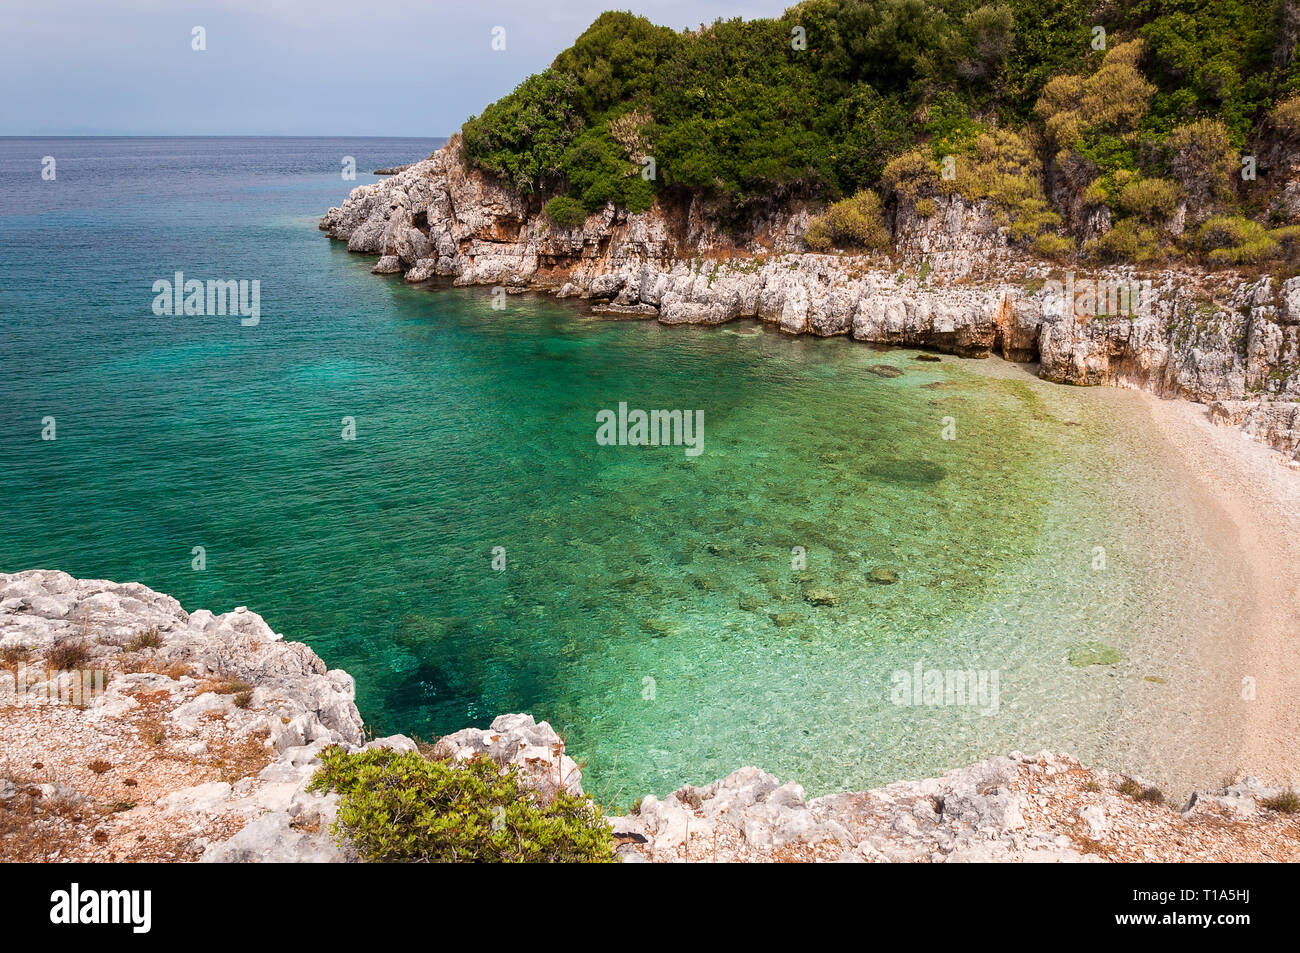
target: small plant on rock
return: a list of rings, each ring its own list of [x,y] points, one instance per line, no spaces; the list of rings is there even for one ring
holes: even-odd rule
[[[1145,802],[1159,805],[1164,803],[1164,796],[1160,789],[1154,786],[1145,786],[1131,778],[1124,778],[1118,788],[1120,793],[1130,797],[1137,801]]]
[[[1300,795],[1293,789],[1289,788],[1272,797],[1264,799],[1260,803],[1266,808],[1281,813],[1291,814],[1300,812]]]
[[[79,639],[67,639],[56,644],[49,653],[47,661],[51,668],[58,671],[69,671],[80,668],[90,657],[90,650],[86,643]]]
[[[131,652],[140,651],[146,649],[156,649],[162,645],[162,638],[156,626],[146,630],[139,630],[125,646],[126,651]]]

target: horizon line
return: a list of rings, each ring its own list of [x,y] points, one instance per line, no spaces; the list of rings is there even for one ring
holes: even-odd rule
[[[127,133],[59,133],[55,134],[0,134],[0,139],[43,139],[66,138],[99,139],[160,138],[220,139],[261,138],[300,139],[342,138],[357,139],[449,139],[451,135],[380,135],[368,134],[362,135],[340,134],[288,134],[266,133],[229,134]]]

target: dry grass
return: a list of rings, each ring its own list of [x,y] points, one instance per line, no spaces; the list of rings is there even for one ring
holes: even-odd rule
[[[136,652],[148,649],[155,649],[161,647],[163,641],[156,626],[146,630],[140,630],[124,646],[126,652]]]
[[[224,678],[204,679],[198,686],[196,694],[201,695],[207,693],[238,695],[243,692],[249,692],[251,696],[252,686],[245,682],[240,680]]]
[[[1164,803],[1164,796],[1158,787],[1150,786],[1144,786],[1130,778],[1124,778],[1118,787],[1119,792],[1136,800],[1159,805]]]
[[[167,741],[167,730],[162,718],[156,715],[149,715],[139,720],[138,725],[140,736],[146,744],[156,748],[162,746]]]
[[[138,673],[160,674],[175,680],[192,675],[191,666],[186,663],[175,661],[165,661],[150,657],[139,657],[130,659],[123,663],[122,668],[124,672],[133,674]]]
[[[213,766],[219,770],[221,780],[232,783],[242,778],[256,775],[274,760],[275,752],[263,742],[270,736],[265,731],[252,733],[238,740],[223,740],[209,748]]]
[[[31,647],[20,645],[18,646],[10,646],[0,649],[0,667],[16,672],[17,666],[27,663],[31,657]]]
[[[75,826],[95,819],[94,813],[81,805],[61,799],[44,797],[34,783],[26,777],[5,777],[19,788],[18,793],[7,802],[0,802],[0,862],[45,862],[56,852],[64,853],[75,848],[82,840]]]
[[[1288,788],[1273,797],[1265,799],[1260,802],[1263,807],[1279,813],[1292,814],[1300,812],[1300,795],[1293,789]]]
[[[90,649],[86,642],[79,638],[63,640],[55,644],[48,654],[47,661],[50,668],[57,671],[71,671],[81,668],[91,657]]]

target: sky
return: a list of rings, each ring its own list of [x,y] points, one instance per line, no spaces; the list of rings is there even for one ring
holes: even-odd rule
[[[0,30],[0,135],[265,135],[448,136],[464,121],[547,65],[604,9],[627,9],[678,30],[721,18],[774,16],[797,0],[208,0],[4,0]],[[495,27],[504,27],[505,50],[491,49]],[[206,49],[194,50],[194,27],[202,27]]]

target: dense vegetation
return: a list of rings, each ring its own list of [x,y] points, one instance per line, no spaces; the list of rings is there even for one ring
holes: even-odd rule
[[[606,205],[644,210],[659,196],[706,194],[723,216],[794,198],[835,202],[871,190],[887,203],[919,203],[923,215],[948,193],[991,199],[1014,238],[1048,256],[1122,257],[1154,245],[1200,250],[1198,225],[1212,216],[1266,219],[1267,210],[1237,176],[1243,151],[1300,134],[1300,61],[1293,50],[1300,20],[1295,0],[1063,0],[1047,6],[1039,0],[806,0],[777,19],[724,21],[679,33],[628,13],[605,12],[547,69],[463,125],[467,160],[551,201],[547,213],[563,227]],[[1291,237],[1286,233],[1252,243],[1256,253]],[[825,221],[817,241],[835,240],[836,229]],[[1243,232],[1239,229],[1212,229],[1216,242]],[[1095,211],[1105,208],[1110,220],[1097,229]],[[1076,247],[1073,236],[1087,234],[1087,247]]]
[[[334,746],[321,753],[322,767],[312,781],[312,790],[337,791],[341,796],[334,833],[355,845],[364,860],[375,862],[604,862],[613,860],[612,835],[598,808],[590,800],[560,791],[547,798],[522,786],[516,770],[487,759],[454,762],[434,760],[414,752],[400,754],[387,749],[365,750],[350,754]]]

